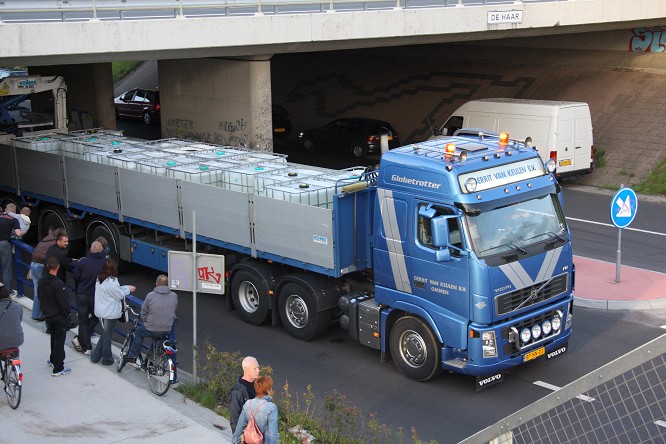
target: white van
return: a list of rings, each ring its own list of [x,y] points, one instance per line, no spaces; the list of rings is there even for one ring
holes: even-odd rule
[[[544,161],[554,157],[556,164],[556,173],[557,178],[591,173],[593,169],[593,142],[591,118],[588,104],[581,102],[552,101],[502,98],[494,98],[469,101],[458,108],[437,132],[436,136],[451,135],[460,128],[476,128],[488,130],[492,132],[508,132],[511,139],[522,140],[531,137],[533,146],[537,149]]]

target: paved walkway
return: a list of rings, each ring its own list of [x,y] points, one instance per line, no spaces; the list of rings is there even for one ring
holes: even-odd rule
[[[155,396],[149,389],[145,373],[127,364],[120,376],[113,365],[108,367],[90,363],[89,357],[75,351],[70,343],[74,333],[67,333],[65,366],[73,370],[68,376],[52,377],[52,369],[46,365],[50,352],[50,336],[45,333],[45,325],[32,320],[29,311],[25,309],[23,325],[25,341],[21,349],[23,379],[22,400],[17,410],[11,410],[4,397],[0,396],[0,412],[3,442],[90,443],[116,443],[120,442],[165,443],[185,442],[194,443],[229,443],[231,436],[228,420],[186,399],[172,388],[162,397]],[[15,300],[23,305],[32,307],[32,299],[26,297]],[[118,350],[114,348],[114,355],[118,356]]]
[[[616,264],[593,259],[575,256],[574,261],[576,268],[575,297],[574,304],[583,307],[603,309],[624,309],[639,310],[666,309],[666,274],[621,265],[620,272],[620,283],[615,283],[616,277]]]

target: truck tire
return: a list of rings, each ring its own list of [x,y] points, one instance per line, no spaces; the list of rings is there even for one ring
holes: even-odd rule
[[[281,321],[285,328],[291,336],[306,341],[310,340],[322,334],[327,330],[330,323],[330,309],[322,311],[316,311],[316,304],[313,295],[305,288],[299,284],[291,282],[286,284],[279,293],[279,308]]]
[[[405,316],[396,321],[392,328],[390,335],[390,348],[392,358],[400,372],[408,378],[417,381],[429,381],[441,373],[441,349],[435,336],[427,325],[419,319],[413,316]]]
[[[231,294],[236,312],[242,320],[253,325],[259,325],[265,322],[269,315],[269,306],[268,291],[262,279],[257,275],[247,270],[238,270],[232,279],[231,286]]]
[[[127,271],[128,267],[128,263],[120,259],[120,247],[118,238],[107,225],[100,223],[95,226],[90,233],[90,236],[88,240],[88,245],[94,242],[98,237],[103,237],[109,243],[109,257],[114,260],[118,268],[118,273],[123,273]]]
[[[65,219],[62,211],[56,207],[47,207],[40,212],[38,224],[38,237],[40,241],[49,234],[49,233],[57,228],[63,228],[67,229],[69,222]]]

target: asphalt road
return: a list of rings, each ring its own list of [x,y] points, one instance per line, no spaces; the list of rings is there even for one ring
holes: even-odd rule
[[[198,344],[208,338],[219,351],[235,351],[256,356],[262,365],[271,365],[277,388],[289,382],[290,394],[303,393],[310,384],[318,402],[335,390],[346,396],[348,402],[367,413],[373,412],[394,431],[401,427],[409,437],[414,426],[422,439],[443,442],[457,442],[549,393],[548,389],[535,385],[536,381],[563,386],[662,334],[661,326],[666,324],[666,312],[641,312],[596,310],[577,308],[574,315],[575,327],[568,354],[550,361],[537,361],[508,372],[506,381],[477,394],[473,378],[448,373],[429,383],[416,383],[401,376],[391,362],[380,364],[380,353],[353,342],[337,325],[333,325],[325,336],[309,342],[301,342],[289,336],[284,329],[267,325],[256,327],[243,323],[233,312],[227,312],[225,297],[198,294]],[[575,254],[613,262],[617,246],[617,229],[610,227],[609,215],[612,192],[595,192],[583,191],[570,182],[565,187],[565,211],[572,233]],[[665,272],[666,236],[638,230],[659,231],[666,212],[666,204],[647,200],[640,203],[638,215],[630,227],[636,230],[623,232],[623,264]],[[192,296],[188,293],[180,293],[177,330],[180,369],[192,370]],[[331,153],[306,153],[292,142],[277,142],[275,150],[288,154],[289,161],[338,168],[359,164],[353,157]],[[137,266],[121,277],[121,284],[136,284],[138,297],[151,290],[156,272]],[[156,130],[137,122],[123,121],[120,125],[127,128],[126,135],[142,137]],[[378,159],[369,159],[366,163],[373,163]]]

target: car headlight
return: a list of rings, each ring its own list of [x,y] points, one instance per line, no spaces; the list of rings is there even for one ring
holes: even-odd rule
[[[529,342],[531,338],[531,332],[529,328],[525,328],[521,331],[520,335],[522,343],[524,343],[524,344]]]
[[[545,320],[542,324],[542,331],[544,336],[548,336],[552,331],[552,325],[550,320]]]
[[[497,357],[497,350],[495,332],[493,331],[487,331],[482,333],[482,345],[483,357],[486,358]]]
[[[556,332],[560,330],[561,326],[561,319],[559,316],[555,316],[551,321],[553,330]]]
[[[466,190],[470,193],[472,193],[476,190],[477,186],[477,182],[476,179],[472,178],[468,178],[465,184],[465,186]]]
[[[542,333],[541,326],[538,324],[536,324],[532,326],[531,332],[532,336],[535,340],[539,338],[541,335],[541,331]]]

